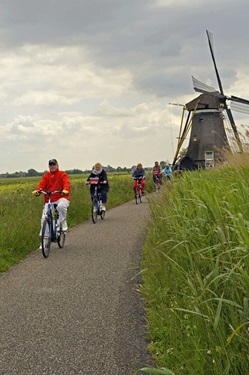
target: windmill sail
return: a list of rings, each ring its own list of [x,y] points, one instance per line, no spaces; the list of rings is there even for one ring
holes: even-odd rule
[[[220,103],[221,101],[226,111],[234,133],[240,152],[243,152],[243,148],[242,145],[236,125],[231,111],[229,107],[228,109],[227,102],[225,101],[229,100],[239,102],[243,102],[244,104],[249,103],[247,100],[240,98],[234,96],[230,98],[224,95],[223,89],[217,67],[214,55],[213,46],[213,35],[210,31],[206,30],[209,45],[212,58],[216,75],[217,80],[219,88],[221,94],[220,99]]]
[[[231,101],[231,108],[234,112],[235,111],[242,113],[249,114],[249,104],[246,104],[242,102],[239,102]]]
[[[222,86],[220,77],[218,71],[216,63],[214,56],[213,45],[213,35],[210,31],[206,30],[207,35],[208,39],[208,41],[210,49],[211,55],[213,62],[218,83],[219,89],[221,94],[224,96],[223,88]]]
[[[217,93],[218,91],[214,88],[205,84],[202,82],[198,80],[194,77],[192,75],[193,86],[194,90],[198,92],[205,93]]]

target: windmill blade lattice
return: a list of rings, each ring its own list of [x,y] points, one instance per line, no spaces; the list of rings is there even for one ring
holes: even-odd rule
[[[234,111],[242,113],[249,114],[249,104],[247,104],[240,102],[231,101],[231,109]]]
[[[206,93],[209,94],[217,95],[217,93],[220,93],[213,87],[209,86],[202,82],[198,80],[194,77],[192,75],[193,86],[194,90],[198,92],[200,92],[206,94]]]

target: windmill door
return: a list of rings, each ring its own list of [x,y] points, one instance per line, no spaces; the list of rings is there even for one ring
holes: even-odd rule
[[[214,165],[214,152],[210,151],[205,151],[205,168],[213,167]]]

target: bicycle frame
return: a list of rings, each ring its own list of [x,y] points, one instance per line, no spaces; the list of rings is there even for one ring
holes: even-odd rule
[[[47,208],[43,222],[42,229],[42,252],[44,257],[47,258],[50,252],[51,242],[57,242],[59,247],[63,248],[65,241],[65,232],[62,230],[61,225],[62,224],[58,225],[59,218],[59,214],[57,208],[57,204],[51,202],[51,195],[58,192],[62,192],[59,190],[52,192],[39,190],[40,193],[48,195],[48,199]]]
[[[170,181],[171,179],[170,173],[167,174],[166,172],[165,176],[166,180]]]
[[[136,183],[135,188],[135,203],[138,204],[138,200],[139,200],[141,204],[142,202],[142,189],[141,180],[144,178],[135,178],[135,177],[133,178]]]
[[[57,204],[52,203],[51,200],[51,195],[57,192],[61,192],[60,191],[50,192],[41,191],[41,193],[48,195],[47,212],[46,210],[45,216],[45,220],[47,219],[49,222],[49,236],[51,237],[51,241],[54,242],[56,242],[58,237],[57,228],[59,216],[57,209]]]
[[[96,185],[95,185],[93,197],[94,198],[98,200],[98,214],[100,214],[100,207],[102,203],[102,195],[100,191],[99,192],[100,188],[100,184]]]
[[[95,178],[90,178],[89,183],[91,184],[89,185],[94,185],[94,193],[92,196],[92,219],[93,223],[96,223],[97,219],[98,214],[101,218],[103,220],[105,216],[105,212],[106,211],[102,210],[102,195],[100,191],[101,186],[101,182],[99,182],[99,178],[97,177]]]
[[[153,172],[154,187],[155,187],[157,193],[160,188],[160,178],[158,173],[157,172]]]

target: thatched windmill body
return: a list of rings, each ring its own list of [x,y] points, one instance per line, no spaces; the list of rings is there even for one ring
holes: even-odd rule
[[[220,150],[230,147],[224,124],[224,118],[228,119],[239,151],[243,152],[242,146],[232,113],[227,103],[230,100],[233,104],[233,109],[240,112],[249,113],[249,101],[235,96],[227,97],[224,93],[214,56],[212,42],[212,34],[207,31],[208,41],[219,87],[219,91],[203,83],[192,77],[194,90],[203,93],[185,105],[183,110],[188,112],[187,120],[183,129],[183,116],[178,139],[178,145],[175,157],[173,163],[178,159],[181,147],[190,130],[189,143],[185,156],[181,159],[182,167],[191,170],[201,167],[201,168],[213,165],[220,159]]]

